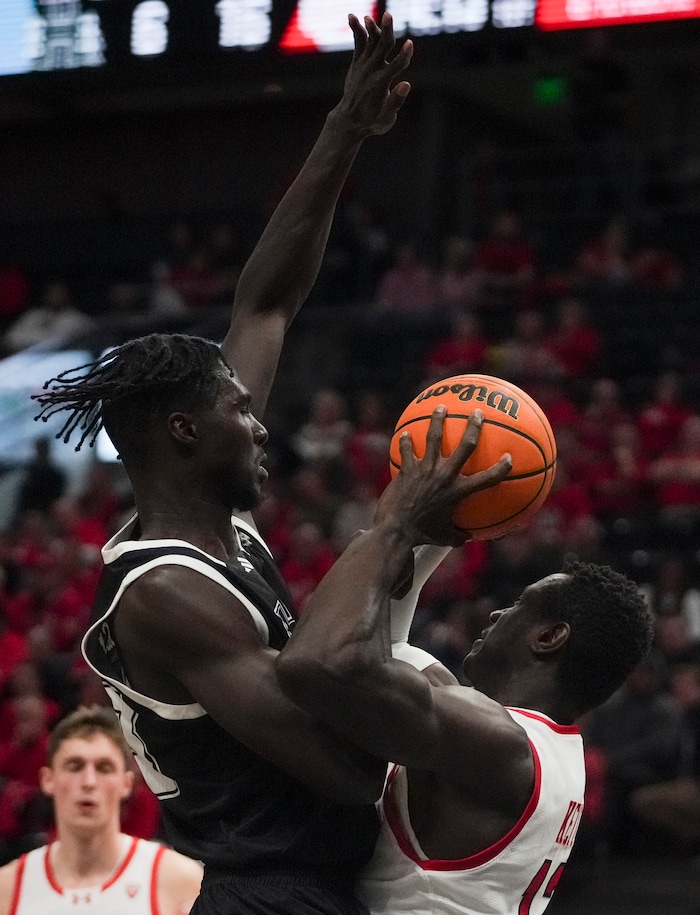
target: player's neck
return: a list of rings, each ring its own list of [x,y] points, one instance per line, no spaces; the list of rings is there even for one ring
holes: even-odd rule
[[[231,512],[228,507],[215,505],[204,500],[185,500],[177,506],[155,506],[151,503],[142,507],[137,500],[141,538],[149,540],[170,539],[178,539],[187,541],[218,558],[225,559],[238,548],[231,524]]]
[[[50,864],[57,882],[63,888],[69,889],[101,885],[114,874],[127,851],[131,837],[111,829],[92,833],[88,835],[65,832],[59,835],[50,852]]]

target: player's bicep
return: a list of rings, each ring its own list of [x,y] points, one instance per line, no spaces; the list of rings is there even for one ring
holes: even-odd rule
[[[258,623],[241,601],[221,586],[188,569],[173,567],[148,573],[120,609],[119,642],[127,657],[138,651],[138,672],[155,668],[162,672],[165,684],[173,680],[184,692],[179,701],[196,701],[226,731],[261,756],[313,787],[347,802],[373,800],[381,789],[383,766],[340,739],[289,700],[280,689],[275,672],[276,651],[265,645]],[[135,689],[139,689],[139,680],[134,681],[133,667],[130,678]],[[148,694],[167,701],[167,697],[154,695],[151,683]]]

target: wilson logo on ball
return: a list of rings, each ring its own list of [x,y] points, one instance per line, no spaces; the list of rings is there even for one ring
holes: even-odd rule
[[[485,404],[507,414],[517,420],[520,407],[519,401],[511,395],[497,389],[493,390],[482,384],[468,384],[458,383],[449,385],[441,384],[436,387],[426,389],[416,399],[415,404],[420,403],[431,397],[442,397],[448,392],[456,395],[460,402],[469,402],[473,400],[480,404]]]

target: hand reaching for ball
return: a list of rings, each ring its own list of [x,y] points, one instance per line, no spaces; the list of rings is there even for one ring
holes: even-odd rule
[[[504,480],[510,471],[512,464],[510,454],[505,454],[489,468],[468,475],[463,472],[464,465],[476,447],[482,430],[483,415],[481,410],[475,410],[459,441],[449,455],[443,457],[443,437],[446,408],[440,404],[432,413],[425,441],[425,452],[422,458],[416,457],[410,433],[406,432],[400,437],[401,468],[382,495],[377,510],[377,522],[389,517],[409,530],[415,531],[415,542],[457,546],[469,539],[468,533],[455,527],[453,517],[456,506],[472,495],[495,486]]]

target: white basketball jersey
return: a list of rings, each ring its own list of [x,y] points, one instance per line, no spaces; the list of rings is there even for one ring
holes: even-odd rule
[[[583,809],[585,774],[582,738],[577,727],[559,725],[540,713],[518,709],[509,709],[510,714],[526,730],[532,747],[535,766],[535,786],[527,807],[514,827],[495,844],[472,856],[459,860],[431,860],[422,851],[410,824],[406,770],[398,765],[392,768],[380,806],[382,817],[381,831],[373,857],[361,875],[357,887],[357,895],[373,915],[542,915],[560,879],[572,847]]]
[[[26,854],[19,860],[17,875],[9,915],[93,915],[159,915],[157,896],[157,880],[158,866],[165,848],[157,843],[130,837],[121,861],[114,873],[104,884],[89,888],[72,889],[61,887],[56,880],[51,863],[51,845],[41,847]]]

